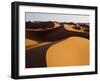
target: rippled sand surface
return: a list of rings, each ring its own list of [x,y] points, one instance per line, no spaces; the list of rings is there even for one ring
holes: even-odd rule
[[[71,37],[69,38],[64,40],[51,46],[52,47],[48,48],[46,55],[47,66],[49,67],[62,66],[72,66],[85,65],[89,65],[89,40],[81,37]]]

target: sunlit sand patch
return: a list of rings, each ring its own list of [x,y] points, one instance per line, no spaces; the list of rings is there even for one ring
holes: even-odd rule
[[[26,31],[45,31],[42,29],[26,29]]]
[[[50,42],[43,42],[39,43],[36,45],[31,46],[25,49],[28,50],[41,46],[46,45],[52,43]]]
[[[84,30],[82,28],[79,30],[72,28],[75,26],[73,25],[64,24],[64,28],[67,30],[77,32],[84,32]]]
[[[38,44],[38,42],[30,39],[25,39],[25,44],[26,48],[29,47],[33,46]]]
[[[47,66],[49,67],[64,66],[72,66],[85,65],[89,65],[89,40],[84,38],[78,37],[71,37],[69,38],[64,40],[60,42],[55,44],[49,48],[48,49],[46,55]]]
[[[54,21],[53,23],[55,24],[54,28],[56,28],[60,26],[60,24],[58,22]]]
[[[90,29],[83,27],[79,27],[86,33],[90,33],[89,32],[84,31],[88,29],[88,30]]]

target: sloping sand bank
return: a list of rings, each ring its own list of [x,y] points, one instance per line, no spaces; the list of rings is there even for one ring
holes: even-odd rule
[[[84,38],[78,37],[71,37],[67,39],[64,39],[66,40],[60,42],[53,45],[49,48],[48,49],[46,55],[47,66],[49,67],[62,66],[71,66],[84,65],[88,65],[89,63],[89,40]]]

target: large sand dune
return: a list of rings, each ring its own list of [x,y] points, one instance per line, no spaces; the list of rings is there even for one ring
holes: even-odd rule
[[[84,65],[88,65],[89,63],[89,40],[85,39],[86,38],[76,37],[71,37],[69,38],[64,40],[51,46],[52,47],[48,48],[46,55],[47,66],[53,67],[56,66],[71,66]]]

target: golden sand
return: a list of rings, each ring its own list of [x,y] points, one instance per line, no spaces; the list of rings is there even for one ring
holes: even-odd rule
[[[42,42],[40,43],[39,43],[35,45],[33,45],[27,48],[26,50],[32,49],[40,46],[46,45],[52,43],[50,42]]]
[[[89,65],[89,40],[84,38],[78,37],[71,37],[69,38],[64,40],[52,46],[48,49],[46,55],[47,53],[46,57],[47,65],[48,67],[63,66],[70,66],[85,65]]]
[[[60,24],[56,22],[53,22],[55,26],[53,27],[56,28],[60,26]]]
[[[30,39],[25,39],[25,46],[28,47],[33,46],[38,44],[38,42]]]
[[[84,32],[84,31],[81,27],[81,30],[79,30],[72,28],[75,26],[73,25],[64,24],[64,28],[67,30],[77,32]]]

